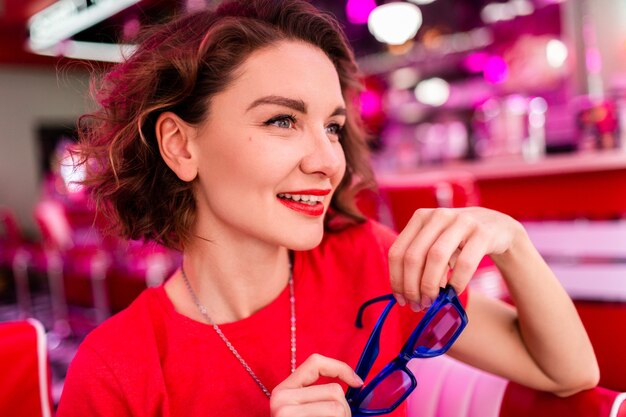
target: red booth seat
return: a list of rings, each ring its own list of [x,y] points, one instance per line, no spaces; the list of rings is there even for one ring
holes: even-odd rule
[[[407,223],[417,208],[453,207],[463,207],[479,205],[480,201],[478,190],[473,175],[460,171],[443,171],[441,172],[422,173],[418,175],[389,175],[379,179],[380,194],[383,206],[380,211],[388,210],[393,227],[400,232]]]
[[[528,388],[461,363],[444,355],[440,357],[410,361],[409,366],[418,380],[418,386],[408,399],[408,415],[426,417],[550,417],[556,416],[579,417],[626,417],[626,393],[611,390],[606,388],[598,387],[565,398]]]
[[[22,321],[6,322],[0,323],[0,415],[15,417],[50,417],[52,413],[50,382],[50,377],[46,347],[46,337],[42,324],[35,320],[29,319]]]

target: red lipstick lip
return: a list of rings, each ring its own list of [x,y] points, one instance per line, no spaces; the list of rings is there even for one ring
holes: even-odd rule
[[[295,200],[278,198],[278,199],[283,205],[292,210],[306,215],[314,217],[318,217],[324,214],[325,208],[324,204],[319,202],[313,205],[311,205],[294,201]]]
[[[332,190],[330,189],[309,189],[305,190],[300,190],[296,191],[282,192],[277,195],[277,199],[286,207],[296,212],[313,217],[318,217],[323,215],[325,211],[325,205],[319,201],[314,204],[310,204],[286,198],[278,197],[281,195],[289,194],[290,195],[306,195],[322,197],[329,195]]]
[[[310,190],[288,191],[282,192],[278,194],[302,195],[325,196],[326,196],[333,190],[327,189],[310,189]]]

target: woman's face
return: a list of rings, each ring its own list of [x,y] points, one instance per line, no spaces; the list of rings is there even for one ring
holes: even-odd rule
[[[346,119],[344,102],[337,73],[332,63],[322,51],[311,45],[295,41],[282,41],[270,47],[256,51],[246,60],[227,89],[212,98],[206,121],[198,129],[192,144],[197,155],[198,175],[195,191],[198,217],[195,233],[212,240],[229,239],[244,239],[301,250],[310,249],[319,243],[323,234],[323,219],[334,191],[344,175],[346,164],[339,136]]]

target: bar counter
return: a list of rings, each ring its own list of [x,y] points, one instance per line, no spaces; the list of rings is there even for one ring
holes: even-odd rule
[[[596,219],[608,219],[621,218],[626,212],[626,150],[608,150],[603,151],[573,154],[550,155],[538,160],[529,162],[519,157],[504,157],[467,162],[456,162],[443,165],[433,165],[395,172],[378,172],[377,178],[382,189],[403,187],[422,186],[441,180],[472,177],[474,181],[480,205],[507,213],[521,220],[560,220],[581,218]]]

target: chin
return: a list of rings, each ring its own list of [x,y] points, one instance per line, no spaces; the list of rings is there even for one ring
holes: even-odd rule
[[[304,235],[296,236],[298,235],[293,235],[287,238],[285,242],[285,246],[291,250],[302,251],[310,250],[318,246],[321,242],[324,235],[324,231],[322,227],[319,233]]]

